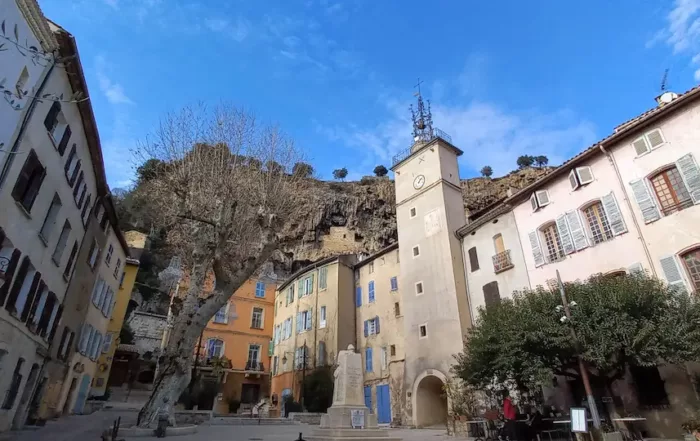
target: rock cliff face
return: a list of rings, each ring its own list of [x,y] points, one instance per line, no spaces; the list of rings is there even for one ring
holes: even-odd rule
[[[393,181],[387,178],[364,177],[360,182],[318,182],[318,195],[316,211],[308,215],[302,243],[293,249],[286,250],[284,262],[277,262],[287,271],[293,272],[317,260],[337,254],[364,253],[372,254],[397,240],[397,230],[394,185]],[[500,178],[476,178],[461,180],[465,211],[465,224],[468,216],[476,216],[493,204],[505,198],[509,190],[515,191],[525,187],[550,172],[553,168],[528,168],[512,172]]]

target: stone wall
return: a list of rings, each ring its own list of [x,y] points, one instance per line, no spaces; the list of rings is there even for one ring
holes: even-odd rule
[[[320,425],[322,415],[325,415],[325,413],[303,413],[291,412],[288,417],[290,420],[301,423],[312,425]]]
[[[135,311],[128,322],[134,334],[135,340],[135,345],[139,348],[139,352],[142,354],[148,351],[155,353],[159,351],[164,330],[166,326],[167,317],[163,315],[154,314]]]

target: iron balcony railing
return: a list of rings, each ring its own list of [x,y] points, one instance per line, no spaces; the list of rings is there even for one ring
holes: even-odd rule
[[[492,258],[495,273],[499,273],[508,269],[513,268],[514,265],[511,258],[510,250],[506,250],[495,254]]]
[[[686,199],[688,200],[681,201],[675,204],[662,207],[662,213],[666,216],[693,206],[693,203],[691,199]]]
[[[453,143],[451,136],[449,134],[438,128],[433,128],[432,131],[424,134],[414,141],[418,141],[429,142],[434,139],[439,138],[451,144]],[[393,156],[392,161],[392,167],[405,159],[411,155],[413,146],[411,146]]]
[[[262,362],[248,360],[245,367],[245,371],[262,372],[264,371],[264,366]]]

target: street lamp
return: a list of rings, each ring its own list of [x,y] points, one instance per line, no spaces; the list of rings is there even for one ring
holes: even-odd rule
[[[600,418],[591,387],[587,369],[584,361],[580,354],[580,345],[573,327],[570,327],[573,340],[579,353],[578,360],[579,369],[587,397],[588,403],[595,428],[600,430],[601,426]],[[556,272],[558,285],[561,297],[562,305],[558,305],[555,309],[558,314],[563,310],[565,315],[560,318],[561,323],[571,322],[571,307],[576,307],[577,303],[574,301],[568,302],[563,284],[558,269]]]

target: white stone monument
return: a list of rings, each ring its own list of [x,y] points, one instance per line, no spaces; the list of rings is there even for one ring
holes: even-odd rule
[[[353,345],[349,345],[347,350],[340,350],[336,361],[338,365],[334,373],[334,393],[332,406],[328,409],[327,414],[322,416],[320,427],[314,431],[312,435],[305,438],[310,441],[333,441],[348,440],[359,441],[366,440],[401,441],[396,437],[390,437],[388,431],[377,427],[377,415],[372,413],[364,404],[362,367],[361,354],[355,353]]]

